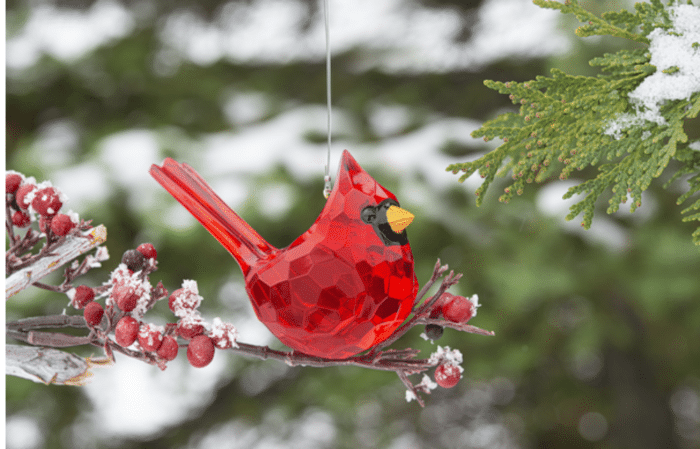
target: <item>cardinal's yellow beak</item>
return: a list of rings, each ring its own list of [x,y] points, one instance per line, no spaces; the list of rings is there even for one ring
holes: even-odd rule
[[[401,233],[413,220],[415,216],[411,213],[406,210],[401,208],[397,206],[390,206],[387,210],[386,214],[388,222],[392,230],[397,233]]]

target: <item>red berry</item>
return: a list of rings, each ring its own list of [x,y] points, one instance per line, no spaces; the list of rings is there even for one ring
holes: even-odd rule
[[[179,349],[177,341],[174,337],[170,336],[165,336],[160,347],[157,351],[157,355],[166,361],[170,361],[176,358]]]
[[[123,282],[115,284],[110,295],[111,297],[116,303],[120,310],[127,312],[133,311],[136,307],[140,295],[136,293],[135,289]]]
[[[475,313],[475,306],[471,301],[464,297],[460,296],[453,296],[452,300],[444,304],[442,312],[446,320],[457,323],[466,323]]]
[[[174,313],[175,311],[174,304],[177,298],[178,297],[174,294],[179,290],[175,290],[169,297],[168,300],[169,309]]]
[[[69,216],[62,214],[58,214],[51,219],[50,228],[53,233],[58,236],[65,236],[75,225]]]
[[[146,259],[155,259],[157,255],[157,251],[151,243],[143,243],[136,248],[140,253],[144,255]]]
[[[227,349],[237,345],[236,341],[239,333],[233,324],[224,322],[219,318],[214,318],[212,325],[212,330],[208,334],[218,349]]]
[[[200,306],[202,298],[197,292],[195,288],[188,286],[173,291],[168,300],[169,308],[176,316],[181,317],[189,315]]]
[[[28,227],[31,222],[29,215],[24,212],[20,211],[15,211],[12,217],[12,224],[18,227],[21,228]]]
[[[31,183],[27,183],[20,185],[16,192],[15,198],[16,198],[17,205],[20,209],[27,210],[30,204],[27,197],[31,193],[36,189],[36,185]]]
[[[203,322],[200,317],[199,319],[187,319],[179,320],[177,326],[177,334],[183,338],[189,340],[204,333],[204,327],[201,323]]]
[[[93,327],[99,325],[101,321],[104,314],[104,310],[102,306],[98,303],[93,301],[88,304],[85,308],[84,313],[84,317],[88,325]]]
[[[22,176],[16,173],[6,174],[6,193],[11,194],[15,193],[19,187],[22,181]]]
[[[435,302],[429,316],[432,319],[438,319],[442,314],[444,305],[456,296],[448,292],[444,292]]]
[[[159,349],[163,341],[163,328],[149,323],[140,327],[138,337],[139,344],[146,352],[153,352]]]
[[[56,214],[62,206],[62,203],[60,199],[60,195],[57,189],[53,187],[46,187],[36,192],[32,201],[32,207],[41,215],[45,217],[50,217]]]
[[[441,387],[446,388],[451,388],[455,386],[461,378],[461,371],[459,366],[451,363],[443,364],[437,367],[434,374],[435,380]]]
[[[430,311],[429,318],[434,319],[439,319],[442,312],[442,308],[438,301],[436,301],[436,302],[433,306],[432,310]]]
[[[123,347],[127,347],[131,345],[136,341],[139,331],[139,322],[131,316],[122,317],[115,328],[115,339],[118,344]]]
[[[84,308],[87,304],[93,301],[95,297],[95,293],[93,289],[85,285],[81,285],[76,288],[72,299],[72,303],[75,308],[80,309]]]
[[[207,366],[213,360],[215,349],[214,344],[210,338],[204,335],[199,335],[191,340],[187,348],[187,357],[190,364],[194,367],[201,368]]]

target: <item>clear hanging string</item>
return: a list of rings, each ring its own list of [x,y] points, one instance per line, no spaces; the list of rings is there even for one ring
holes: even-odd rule
[[[331,62],[330,35],[329,0],[324,0],[324,16],[325,26],[326,48],[326,82],[327,104],[327,159],[325,168],[324,187],[323,194],[326,199],[329,197],[331,190],[330,163],[331,145]]]

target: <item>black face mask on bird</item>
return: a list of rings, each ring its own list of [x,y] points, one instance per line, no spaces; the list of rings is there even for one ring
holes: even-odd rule
[[[405,227],[412,221],[413,217],[411,213],[400,208],[398,202],[392,199],[386,199],[376,206],[368,206],[363,209],[361,213],[361,217],[364,222],[373,226],[376,233],[386,245],[404,245],[408,243]]]

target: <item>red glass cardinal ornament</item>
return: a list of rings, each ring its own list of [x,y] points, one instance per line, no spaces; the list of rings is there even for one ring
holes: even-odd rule
[[[362,169],[348,151],[344,150],[335,184],[323,209],[313,225],[286,248],[278,249],[268,243],[227,205],[191,167],[168,158],[161,167],[152,165],[150,174],[193,215],[236,259],[244,274],[246,288],[257,316],[280,341],[298,352],[331,359],[344,359],[363,351],[385,340],[408,316],[412,309],[418,288],[411,249],[404,229],[413,220],[413,215],[401,208],[395,196],[384,188]]]

